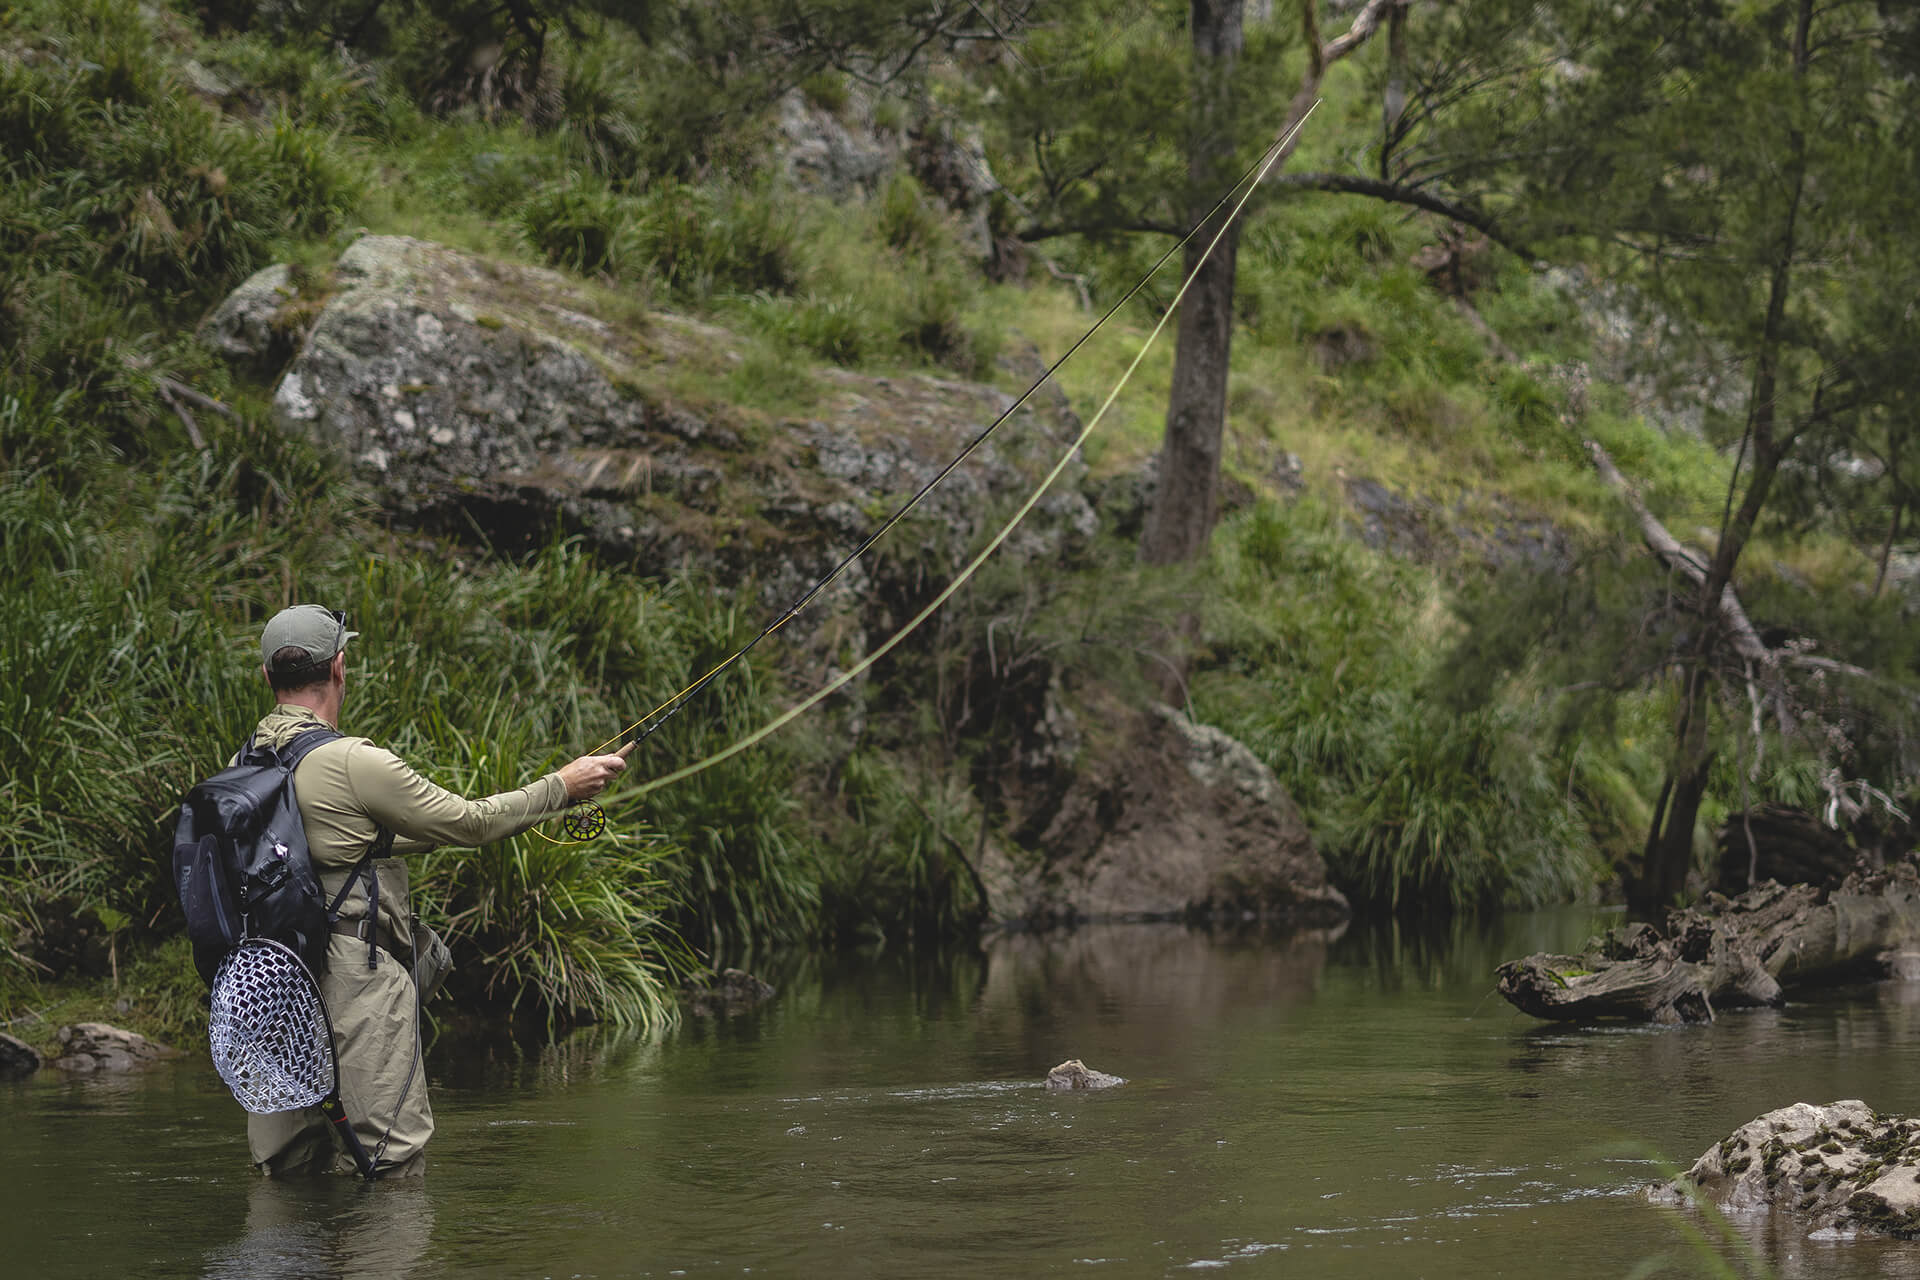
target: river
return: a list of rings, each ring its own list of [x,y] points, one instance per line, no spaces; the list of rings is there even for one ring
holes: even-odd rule
[[[1689,1028],[1548,1029],[1515,1013],[1491,991],[1494,964],[1532,949],[1567,949],[1619,917],[1575,910],[1508,916],[1425,938],[1388,924],[1293,936],[1133,924],[1005,940],[950,956],[838,958],[801,964],[763,1010],[719,1022],[692,1022],[652,1042],[588,1031],[553,1044],[442,1035],[429,1055],[439,1127],[426,1180],[368,1187],[343,1178],[272,1184],[248,1174],[241,1117],[199,1048],[140,1078],[62,1080],[53,1072],[0,1088],[5,1160],[0,1166],[0,1275],[28,1277],[621,1276],[1158,1276],[1197,1271],[1296,1277],[1920,1276],[1920,1245],[1868,1239],[1818,1242],[1649,1206],[1636,1191],[1768,1108],[1858,1096],[1883,1111],[1920,1110],[1914,1043],[1920,988],[1866,984]],[[1053,1095],[1038,1085],[1048,1067],[1071,1056],[1130,1080],[1112,1091]]]

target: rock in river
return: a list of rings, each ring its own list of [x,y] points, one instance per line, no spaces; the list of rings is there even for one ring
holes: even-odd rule
[[[56,1068],[75,1073],[108,1072],[125,1072],[174,1055],[174,1050],[137,1033],[99,1023],[80,1023],[61,1028],[58,1034],[60,1056],[52,1063]]]
[[[0,1033],[0,1079],[31,1074],[39,1068],[41,1061],[39,1054],[30,1046],[10,1035]]]
[[[773,986],[752,974],[736,968],[728,968],[719,972],[696,975],[683,984],[684,1007],[694,1016],[705,1017],[731,1016],[751,1009],[773,998],[777,992]]]
[[[1049,1071],[1045,1086],[1050,1090],[1061,1091],[1111,1088],[1125,1083],[1124,1078],[1089,1069],[1078,1059],[1072,1059],[1058,1065]]]
[[[1703,1154],[1683,1177],[1652,1191],[1653,1199],[1682,1204],[1697,1196],[1733,1214],[1795,1214],[1809,1232],[1832,1238],[1866,1231],[1920,1239],[1920,1119],[1879,1115],[1860,1100],[1843,1100],[1820,1106],[1799,1102],[1760,1116]]]

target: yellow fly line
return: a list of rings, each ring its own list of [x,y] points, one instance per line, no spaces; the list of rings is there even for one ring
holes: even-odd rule
[[[1245,187],[1196,264],[1119,379],[1073,441],[1012,516],[939,593],[890,638],[844,672],[788,710],[718,752],[626,790],[634,799],[693,776],[758,744],[865,673],[913,633],[965,584],[1026,518],[1098,426],[1166,326],[1205,263],[1268,172],[1317,109],[1317,100],[1288,131],[1269,146],[1253,169],[1203,219],[1155,265],[1154,271],[1195,235],[1241,185]],[[608,746],[700,686],[745,652],[744,648],[604,745]],[[852,561],[849,557],[754,641],[778,629]],[[862,551],[893,525],[932,487],[929,483],[861,547]],[[1024,402],[1045,379],[1044,375],[1015,405]],[[966,457],[986,437],[984,432],[960,457]],[[1152,271],[1127,295],[1129,299],[1153,275]],[[1071,355],[1086,340],[1084,336],[1066,355]],[[1011,416],[1011,408],[993,426]]]

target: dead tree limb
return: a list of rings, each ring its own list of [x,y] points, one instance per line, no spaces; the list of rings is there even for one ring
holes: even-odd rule
[[[1733,900],[1711,893],[1699,906],[1670,912],[1664,930],[1645,924],[1611,930],[1574,956],[1539,953],[1499,966],[1497,990],[1521,1011],[1545,1020],[1583,1023],[1608,1020],[1663,1022],[1711,1022],[1717,1008],[1783,1004],[1785,986],[1819,984],[1895,967],[1892,957],[1920,949],[1920,869],[1904,861],[1883,871],[1852,874],[1830,893],[1811,885],[1782,886],[1769,880]]]
[[[188,408],[173,392],[167,379],[161,379],[156,385],[161,398],[176,414],[186,429],[190,442],[197,451],[204,452],[208,449],[207,443],[199,429],[196,420]]]

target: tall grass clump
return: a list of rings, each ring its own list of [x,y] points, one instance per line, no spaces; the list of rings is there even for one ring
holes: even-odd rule
[[[618,196],[594,179],[584,177],[535,191],[517,210],[516,218],[530,246],[553,265],[581,274],[621,274],[635,254],[631,203]]]
[[[847,817],[822,865],[821,912],[824,931],[835,940],[870,944],[955,936],[976,925],[988,908],[970,866],[970,856],[962,841],[976,836],[981,821],[956,778],[941,784],[909,776],[901,764],[878,751],[864,750],[850,754],[838,772],[837,798]]]
[[[963,249],[953,221],[912,178],[901,174],[872,198],[853,206],[816,199],[802,205],[801,224],[809,250],[794,254],[794,280],[788,289],[760,291],[746,307],[746,321],[760,332],[808,353],[846,366],[882,362],[938,365],[977,378],[990,370],[1001,343],[1000,330],[981,316],[985,285]]]
[[[1210,625],[1210,638],[1234,659],[1196,676],[1194,695],[1203,715],[1241,737],[1275,770],[1309,816],[1337,881],[1359,901],[1387,906],[1441,903],[1457,909],[1561,901],[1590,890],[1600,876],[1597,854],[1580,812],[1568,803],[1568,762],[1526,698],[1462,716],[1432,693],[1431,680],[1449,634],[1448,614],[1425,574],[1372,552],[1344,533],[1331,514],[1305,498],[1289,508],[1265,503],[1229,521],[1216,533],[1214,564],[1220,602]]]
[[[672,980],[690,966],[666,916],[672,904],[660,866],[675,850],[659,833],[622,823],[593,841],[572,841],[556,823],[475,851],[436,851],[422,865],[421,894],[442,904],[451,937],[471,959],[463,985],[491,1005],[538,1010],[551,1021],[606,1021],[635,1027],[658,1027],[673,1017]],[[484,795],[517,788],[554,764],[552,727],[527,714],[525,701],[501,696],[483,708],[467,702],[454,713],[435,707],[418,724],[416,758],[437,762],[434,772],[444,785],[464,795]]]
[[[797,787],[799,758],[793,736],[780,734],[747,752],[646,797],[643,818],[671,835],[683,852],[663,867],[673,893],[684,906],[681,924],[688,940],[710,954],[742,957],[771,943],[798,941],[814,933],[820,897],[820,872]],[[695,577],[672,581],[662,597],[664,677],[634,690],[612,727],[616,729],[642,716],[749,640],[761,624]],[[675,769],[723,749],[773,716],[775,687],[762,663],[752,659],[733,665],[634,752],[629,769],[641,779]]]

